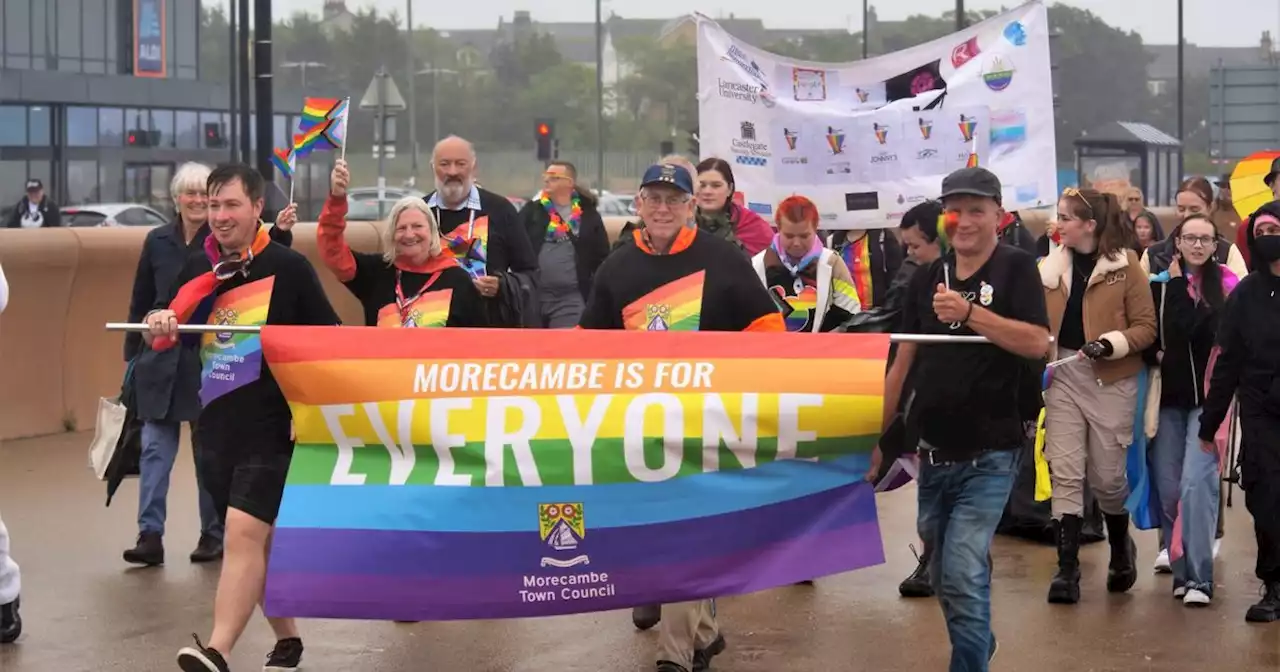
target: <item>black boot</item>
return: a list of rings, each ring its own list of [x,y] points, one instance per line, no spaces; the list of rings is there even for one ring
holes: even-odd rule
[[[207,534],[202,534],[196,548],[190,555],[190,561],[193,563],[205,563],[220,560],[223,556],[223,546],[222,541]]]
[[[916,556],[918,564],[914,572],[899,585],[899,592],[902,597],[913,598],[926,598],[933,597],[934,593],[929,576],[929,550],[927,546],[923,555],[916,552],[914,546],[910,546],[912,553]]]
[[[6,604],[0,605],[0,644],[6,644],[14,642],[21,635],[22,629],[22,620],[19,613],[20,599],[16,597],[14,601]]]
[[[1064,515],[1061,520],[1053,522],[1058,542],[1058,570],[1052,580],[1048,596],[1048,602],[1054,604],[1076,604],[1080,598],[1079,583],[1080,579],[1079,562],[1078,558],[1082,520],[1078,515]]]
[[[661,619],[661,605],[647,605],[633,608],[632,616],[635,627],[641,630],[646,630],[650,629],[659,623]]]
[[[1265,586],[1265,593],[1263,599],[1258,603],[1250,607],[1246,615],[1246,621],[1256,623],[1268,623],[1280,620],[1280,582],[1271,582]]]
[[[1107,590],[1112,593],[1125,593],[1135,584],[1137,577],[1136,559],[1137,553],[1136,544],[1130,533],[1130,517],[1127,512],[1120,514],[1106,514],[1105,519],[1108,539],[1111,549],[1111,554],[1107,582]]]
[[[139,535],[135,548],[123,552],[123,559],[128,563],[147,566],[156,566],[164,564],[164,549],[161,535],[157,533],[144,532]]]

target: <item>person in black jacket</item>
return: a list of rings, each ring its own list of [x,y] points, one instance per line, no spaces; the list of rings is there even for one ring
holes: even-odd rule
[[[537,325],[538,319],[536,282],[538,265],[527,235],[522,234],[516,209],[505,197],[479,187],[474,178],[477,160],[473,146],[461,137],[451,136],[438,142],[431,155],[437,190],[425,196],[428,206],[432,208],[448,247],[462,265],[471,275],[479,293],[489,301],[490,323],[496,326],[516,327]],[[516,292],[520,296],[502,296],[507,291]]]
[[[1144,353],[1145,361],[1160,370],[1161,378],[1157,432],[1152,443],[1150,457],[1161,504],[1161,553],[1167,554],[1175,537],[1175,524],[1181,529],[1181,557],[1170,563],[1174,575],[1173,592],[1189,606],[1206,606],[1213,597],[1213,547],[1219,504],[1219,463],[1217,451],[1204,452],[1197,438],[1202,408],[1205,374],[1226,295],[1239,282],[1233,273],[1215,258],[1218,231],[1213,221],[1204,215],[1194,215],[1183,220],[1171,235],[1177,250],[1166,271],[1152,278],[1152,290],[1158,318],[1157,340]]]
[[[1025,227],[1019,213],[1015,211],[1008,211],[1002,221],[998,229],[998,237],[1001,242],[1023,249],[1034,256],[1037,250],[1037,240]]]
[[[33,178],[28,180],[25,186],[26,195],[15,205],[5,217],[4,224],[5,228],[49,228],[61,226],[61,215],[58,206],[47,197],[41,180]]]
[[[1242,280],[1226,301],[1217,335],[1218,354],[1208,375],[1210,381],[1201,416],[1199,435],[1204,451],[1217,451],[1215,439],[1235,396],[1238,400],[1242,439],[1240,454],[1242,482],[1247,507],[1254,519],[1258,553],[1256,573],[1264,586],[1264,597],[1246,612],[1247,622],[1272,622],[1280,620],[1280,377],[1280,305],[1275,297],[1280,287],[1280,201],[1265,205],[1248,218],[1246,240],[1254,270]]]
[[[520,211],[519,218],[528,236],[539,265],[540,314],[542,327],[556,329],[576,327],[584,308],[596,271],[609,252],[608,235],[597,208],[597,199],[588,190],[580,189],[576,183],[576,167],[570,162],[556,160],[548,165],[543,175],[544,189]]]
[[[175,348],[159,352],[145,347],[141,333],[126,334],[123,358],[132,364],[138,418],[142,420],[139,486],[138,537],[135,547],[122,553],[127,563],[149,566],[164,564],[164,538],[169,480],[179,449],[181,426],[185,421],[190,428],[195,462],[200,463],[201,447],[196,429],[199,412],[200,361],[195,348]],[[146,236],[136,270],[129,310],[129,322],[138,322],[171,287],[188,257],[202,250],[209,235],[207,187],[210,168],[199,163],[186,163],[178,168],[170,186],[177,213],[172,223],[154,228]],[[190,558],[193,563],[217,561],[223,554],[223,530],[199,469],[196,470],[202,535]],[[287,247],[293,242],[291,229],[296,220],[296,205],[281,211],[269,233],[271,239]]]

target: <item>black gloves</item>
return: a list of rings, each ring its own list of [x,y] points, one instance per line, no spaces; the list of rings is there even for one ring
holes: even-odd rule
[[[1089,359],[1094,360],[1111,356],[1114,352],[1114,348],[1108,341],[1099,339],[1087,343],[1081,348],[1080,352]]]

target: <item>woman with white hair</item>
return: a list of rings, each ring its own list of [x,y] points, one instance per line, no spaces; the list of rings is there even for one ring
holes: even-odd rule
[[[131,363],[137,416],[144,422],[141,434],[138,523],[139,535],[135,546],[122,554],[127,563],[148,566],[163,565],[165,558],[163,542],[167,512],[168,481],[179,449],[181,423],[189,423],[195,455],[201,451],[194,432],[201,408],[199,397],[201,363],[194,346],[157,351],[144,346],[140,333],[129,333],[125,340],[124,360]],[[211,169],[200,163],[186,163],[178,167],[170,186],[176,214],[173,222],[152,229],[146,237],[138,263],[129,310],[129,322],[138,323],[153,308],[158,297],[169,293],[190,253],[201,249],[209,234],[207,184]],[[197,469],[201,536],[189,559],[197,564],[221,559],[223,528]],[[293,238],[290,230],[296,221],[296,206],[292,205],[280,212],[269,236],[276,242],[289,247]]]
[[[382,254],[352,252],[345,239],[349,173],[345,160],[338,159],[331,175],[331,190],[320,216],[317,232],[319,250],[326,266],[361,301],[367,326],[398,328],[481,327],[488,326],[483,300],[470,275],[444,247],[438,222],[423,198],[407,197],[393,205],[387,224],[382,228]]]

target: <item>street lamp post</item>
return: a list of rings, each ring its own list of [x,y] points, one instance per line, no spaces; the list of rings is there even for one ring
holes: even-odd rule
[[[409,80],[409,95],[408,106],[411,164],[411,178],[416,186],[419,166],[418,159],[418,144],[416,126],[416,76],[410,75]],[[406,24],[407,34],[406,47],[407,71],[413,74],[416,70],[413,24],[413,0],[406,0]]]
[[[595,4],[596,70],[596,156],[597,162],[596,189],[598,193],[603,193],[604,187],[604,100],[603,69],[603,35],[602,0],[596,0]]]
[[[1177,136],[1182,145],[1179,149],[1179,180],[1184,171],[1183,167],[1185,144],[1183,139],[1184,129],[1184,24],[1184,11],[1183,0],[1178,0],[1177,7],[1177,69]]]
[[[299,69],[301,76],[301,86],[305,95],[307,87],[307,72],[309,68],[323,68],[328,67],[326,64],[312,61],[300,61],[296,62],[290,61],[280,63],[280,68],[293,69]]]
[[[964,0],[956,0],[956,30],[959,31],[964,30],[967,26],[965,6]]]
[[[458,71],[448,69],[436,68],[433,63],[430,67],[417,71],[415,75],[432,75],[432,105],[433,127],[433,145],[440,141],[439,88],[439,79],[440,75],[458,75]]]

